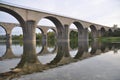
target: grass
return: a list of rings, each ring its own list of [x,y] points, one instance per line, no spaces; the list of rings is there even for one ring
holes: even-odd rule
[[[99,40],[103,42],[107,42],[116,43],[120,43],[120,37],[101,37]]]

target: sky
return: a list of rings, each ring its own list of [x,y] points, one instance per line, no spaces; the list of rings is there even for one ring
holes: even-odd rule
[[[15,4],[21,6],[38,9],[42,11],[43,11],[56,14],[65,16],[72,17],[78,19],[87,21],[99,24],[108,26],[112,27],[115,24],[117,24],[119,28],[120,26],[120,0],[0,0],[0,2],[5,2]],[[6,13],[2,12],[0,12],[0,21],[5,22],[17,22],[17,20],[13,17],[12,17]],[[55,25],[50,22],[51,21],[45,21],[47,20],[44,19],[40,20],[39,24],[50,25]]]

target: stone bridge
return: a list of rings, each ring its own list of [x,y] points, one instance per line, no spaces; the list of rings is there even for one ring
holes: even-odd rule
[[[20,27],[20,24],[15,23],[1,22],[0,21],[0,26],[5,30],[6,34],[6,36],[9,42],[10,41],[11,43],[12,37],[11,33],[14,28],[16,27]],[[57,32],[56,27],[52,26],[49,26],[37,25],[36,29],[37,27],[42,33],[42,40],[45,41],[47,40],[47,33],[49,29],[53,30],[54,34],[55,32],[55,37],[57,37]],[[69,33],[72,31],[78,31],[75,29],[71,29],[70,28]]]
[[[65,42],[63,41],[68,42],[69,40],[69,36],[68,36],[70,28],[69,30],[69,28],[71,24],[73,24],[77,27],[78,31],[78,41],[88,41],[88,28],[92,29],[91,30],[93,40],[94,39],[100,36],[106,31],[114,31],[113,29],[107,26],[102,25],[94,23],[81,20],[77,19],[64,16],[54,14],[41,11],[27,8],[21,6],[17,6],[12,4],[0,3],[0,11],[2,11],[7,13],[11,15],[17,19],[20,25],[18,26],[21,26],[23,31],[23,38],[24,42],[32,42],[36,41],[35,28],[36,28],[39,21],[43,18],[45,18],[51,21],[55,24],[56,29],[55,30],[57,33],[57,39],[58,43],[60,41]],[[7,25],[6,30],[8,38],[10,38],[10,30],[13,28],[11,27],[10,26],[17,26],[14,24],[10,24],[8,28],[8,26]],[[45,30],[47,29],[43,29],[43,31]]]

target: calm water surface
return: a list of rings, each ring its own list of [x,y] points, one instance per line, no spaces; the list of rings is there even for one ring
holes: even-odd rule
[[[19,43],[13,43],[9,45],[6,45],[6,43],[0,43],[0,80],[120,80],[120,75],[119,77],[120,71],[120,47],[120,43],[107,43],[93,42],[89,44],[86,42],[81,42],[78,46],[72,45],[74,46],[67,44],[69,43],[58,43],[54,45],[49,46],[46,44],[37,43],[36,45],[26,43],[23,48],[23,44]]]

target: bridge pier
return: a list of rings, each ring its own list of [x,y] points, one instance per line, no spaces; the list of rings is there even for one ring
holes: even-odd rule
[[[23,37],[24,43],[27,42],[28,44],[28,42],[32,43],[36,43],[36,36],[35,32],[36,26],[36,22],[32,20],[28,20],[27,22],[26,20],[26,25],[27,26],[23,27]]]
[[[12,35],[9,33],[7,33],[6,36],[6,44],[8,45],[12,44]]]
[[[61,47],[63,47],[63,51],[64,57],[70,57],[69,48],[70,44],[69,46],[69,42],[64,42],[60,44],[64,45]]]
[[[36,53],[36,45],[33,43],[24,43],[24,45],[23,54],[21,59],[17,66],[13,69],[13,71],[17,69],[19,69],[21,73],[26,74],[27,73],[31,73],[35,72],[40,71],[43,69],[43,65],[42,64],[38,59]]]
[[[26,21],[26,26],[25,27],[23,27],[23,56],[28,55],[26,59],[33,59],[31,58],[32,56],[31,55],[35,55],[36,54],[36,34],[35,34],[36,22],[32,20]],[[29,61],[29,60],[26,60],[26,61]],[[31,54],[29,55],[29,54]]]
[[[65,24],[64,26],[64,30],[63,28],[61,35],[62,34],[62,36],[60,35],[58,35],[58,40],[57,38],[58,42],[69,42],[69,26]]]
[[[97,38],[102,37],[105,35],[105,31],[98,30],[97,33]]]
[[[43,44],[47,44],[47,34],[43,34],[42,37],[42,42]]]
[[[101,37],[106,36],[107,31],[106,33],[106,31],[101,31],[101,36],[103,36]]]
[[[88,29],[87,28],[79,31],[78,32],[78,42],[84,41],[88,41]]]
[[[102,37],[106,35],[105,33],[107,32],[100,30],[98,30],[96,36],[96,38]]]
[[[98,37],[102,37],[104,34],[101,30],[98,30]]]
[[[49,53],[48,49],[47,48],[47,43],[42,42],[42,49],[38,54],[42,55],[45,54]]]
[[[98,31],[92,31],[91,34],[92,40],[96,40],[98,37]]]

